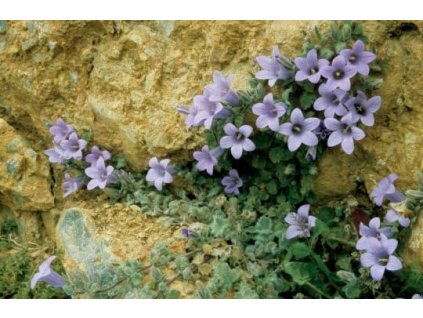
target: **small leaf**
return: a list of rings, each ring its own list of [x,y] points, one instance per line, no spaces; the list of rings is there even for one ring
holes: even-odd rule
[[[276,164],[282,161],[285,151],[280,147],[274,147],[276,148],[272,148],[269,152],[269,157],[271,161],[275,164]]]
[[[309,246],[304,243],[300,242],[296,242],[291,246],[291,250],[294,256],[297,260],[300,260],[310,255],[311,255],[311,251],[309,247]]]
[[[300,99],[300,103],[303,109],[307,110],[308,109],[311,107],[316,99],[316,96],[313,94],[315,93],[305,93],[301,95]]]
[[[269,181],[266,185],[266,188],[267,192],[271,195],[276,195],[278,191],[278,189],[277,184],[275,180],[273,180]]]

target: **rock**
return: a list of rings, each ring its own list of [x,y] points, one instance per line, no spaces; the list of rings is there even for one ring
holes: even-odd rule
[[[66,209],[61,213],[61,217],[57,227],[57,237],[58,243],[64,250],[63,264],[68,276],[72,279],[73,285],[78,286],[85,291],[87,297],[92,297],[95,291],[111,286],[120,279],[119,266],[124,266],[125,262],[133,260],[141,261],[144,265],[149,263],[149,253],[157,242],[167,242],[173,252],[184,253],[184,240],[178,239],[173,231],[166,229],[154,220],[140,213],[138,209],[126,207],[122,204],[92,204],[82,203],[80,206]],[[131,298],[143,292],[125,282],[119,288],[119,292]],[[185,292],[186,284],[180,282],[174,285],[181,288],[181,293]]]
[[[14,210],[29,211],[38,211],[48,209],[54,206],[54,202],[53,197],[50,191],[50,178],[49,165],[45,157],[34,151],[26,140],[18,134],[14,128],[10,126],[7,122],[0,118],[0,202],[4,205],[8,206]]]

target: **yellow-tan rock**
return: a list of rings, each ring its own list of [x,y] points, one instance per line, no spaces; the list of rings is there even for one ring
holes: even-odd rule
[[[27,211],[40,211],[52,208],[54,205],[53,197],[50,191],[51,180],[50,179],[49,165],[45,157],[41,154],[33,150],[28,142],[15,131],[7,122],[0,118],[0,203],[9,207],[14,210]]]

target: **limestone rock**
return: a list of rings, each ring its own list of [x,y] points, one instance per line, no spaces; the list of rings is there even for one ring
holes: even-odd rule
[[[64,249],[63,264],[68,276],[72,279],[74,285],[81,285],[82,289],[89,292],[84,296],[93,297],[89,293],[112,285],[121,278],[118,272],[118,267],[123,265],[125,261],[134,260],[142,261],[144,264],[148,264],[150,251],[157,242],[168,242],[171,250],[177,253],[184,253],[184,240],[171,230],[166,229],[155,220],[140,213],[138,208],[126,207],[122,204],[102,204],[98,205],[83,203],[79,206],[66,209],[61,213],[61,217],[57,227],[57,235],[58,245]],[[142,291],[125,283],[119,285],[121,297],[140,297]],[[174,284],[180,287],[183,294],[186,288],[185,283]]]
[[[13,210],[34,211],[38,211],[51,208],[54,204],[52,195],[50,191],[50,181],[49,165],[45,157],[34,151],[26,140],[17,133],[7,122],[0,118],[0,202],[4,205],[11,207]]]

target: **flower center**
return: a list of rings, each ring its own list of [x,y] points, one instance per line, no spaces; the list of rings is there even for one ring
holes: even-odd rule
[[[344,134],[350,134],[351,132],[351,126],[347,125],[348,124],[343,124],[343,126],[342,130]]]
[[[318,68],[314,67],[313,66],[310,70],[311,75],[312,74],[316,74],[318,72]]]
[[[78,151],[79,149],[79,144],[73,144],[71,147],[72,150],[74,151]]]
[[[242,133],[238,132],[237,132],[235,136],[236,140],[238,140],[238,141],[243,139],[244,137],[244,135]]]
[[[382,265],[387,265],[387,264],[389,260],[388,258],[381,258],[380,260],[379,258],[379,263]]]
[[[292,126],[292,130],[293,134],[298,134],[302,132],[302,126],[299,124],[295,124]]]
[[[357,113],[361,115],[365,115],[366,111],[366,110],[363,106],[362,104],[355,104],[355,108]]]
[[[355,62],[357,59],[358,58],[354,55],[352,55],[348,58],[349,62]]]
[[[341,70],[336,70],[333,74],[334,78],[337,79],[342,79],[344,76],[344,72]]]
[[[334,95],[332,101],[333,104],[339,104],[340,102],[337,96]]]
[[[107,177],[107,170],[103,170],[105,171],[102,171],[100,175],[103,180],[107,179],[108,175]]]

